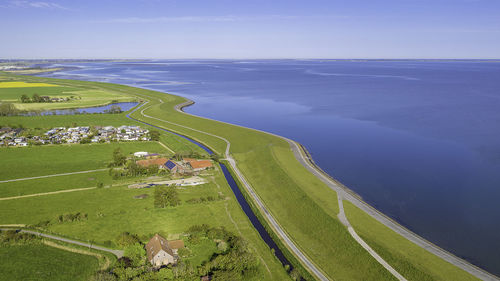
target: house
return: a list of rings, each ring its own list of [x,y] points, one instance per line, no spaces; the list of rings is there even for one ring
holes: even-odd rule
[[[169,241],[156,233],[146,245],[146,250],[148,259],[153,266],[159,266],[171,264],[175,264],[178,259],[177,250],[184,247],[184,242],[181,240],[175,240]]]
[[[155,159],[140,160],[135,163],[143,167],[148,167],[154,165],[158,166],[159,167],[163,167],[168,160],[165,158],[157,158]]]
[[[169,160],[164,163],[164,165],[165,169],[169,170],[172,173],[182,173],[184,172],[184,168],[182,166],[171,160]],[[157,159],[153,159],[151,160],[155,160]]]
[[[195,172],[200,171],[213,167],[212,162],[209,160],[199,160],[187,158],[183,160],[187,162],[187,163]]]

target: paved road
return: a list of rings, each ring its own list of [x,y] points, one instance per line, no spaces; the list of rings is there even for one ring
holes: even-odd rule
[[[304,148],[292,140],[279,135],[255,129],[249,128],[253,130],[269,134],[285,140],[289,143],[292,150],[297,160],[307,169],[331,188],[336,191],[340,200],[344,199],[350,202],[377,220],[397,233],[426,250],[452,264],[468,272],[481,280],[492,281],[500,281],[500,278],[473,265],[464,260],[457,257],[452,254],[428,241],[400,225],[362,200],[358,195],[332,178],[315,165],[313,161]],[[183,107],[194,104],[194,101],[187,101],[176,106],[175,109],[182,112]],[[341,204],[339,204],[339,209],[342,213],[346,223],[350,225],[346,218]],[[362,242],[358,241],[362,246]],[[352,236],[354,234],[350,232]],[[183,113],[193,115],[188,113]],[[354,231],[351,226],[352,231]]]
[[[272,135],[285,140],[289,143],[292,150],[297,160],[307,169],[331,188],[337,192],[339,200],[347,200],[383,224],[402,236],[433,254],[483,280],[490,281],[500,281],[499,278],[459,258],[435,245],[400,225],[362,200],[358,195],[332,178],[315,165],[313,160],[303,148],[293,140],[271,133],[255,129],[247,128],[257,131]],[[242,183],[257,204],[261,210],[263,215],[269,220],[277,233],[280,237],[304,264],[321,280],[329,280],[314,264],[312,264],[309,260],[295,245],[288,237],[273,217],[267,210],[262,202],[245,179],[237,167],[235,160],[229,155],[230,143],[227,139],[222,137],[168,121],[144,114],[145,107],[141,112],[143,116],[185,128],[221,139],[227,143],[225,154],[228,161]],[[369,246],[357,235],[351,225],[349,232],[356,240],[362,246],[373,256],[373,253],[378,256],[372,249],[368,250]],[[395,277],[401,280],[402,276],[393,269],[381,257],[375,259],[388,269]],[[183,107],[194,104],[194,101],[187,101],[175,106],[175,110],[192,116],[199,117],[182,111]],[[342,220],[350,226],[344,213]],[[339,208],[343,214],[343,204],[339,204]],[[226,122],[211,119],[225,124]]]
[[[48,238],[55,240],[64,242],[89,248],[107,252],[111,253],[117,257],[118,258],[124,257],[123,256],[123,251],[121,250],[115,250],[102,247],[98,246],[69,239],[52,235],[42,233],[28,230],[20,230],[20,232],[22,232]],[[13,229],[9,229],[1,228],[0,230],[4,231],[8,230],[12,230]]]
[[[295,156],[303,166],[325,183],[331,188],[337,192],[339,199],[342,198],[350,202],[377,220],[397,233],[414,243],[435,255],[460,268],[468,272],[481,280],[494,281],[499,281],[499,278],[471,264],[464,260],[457,257],[443,249],[435,245],[407,229],[395,222],[391,219],[362,200],[353,192],[333,179],[316,166],[312,160],[297,143],[287,138],[281,137],[289,142]]]
[[[223,140],[226,144],[226,148],[225,155],[226,159],[230,164],[240,181],[244,186],[247,191],[252,197],[264,216],[266,217],[270,224],[274,229],[276,233],[280,238],[299,259],[319,280],[326,281],[330,280],[325,274],[312,263],[309,259],[293,242],[266,208],[264,204],[244,177],[236,165],[236,161],[231,156],[229,152],[231,143],[226,139],[220,136],[199,130],[165,120],[148,115],[143,112],[150,107],[145,107],[139,112],[145,117],[178,126]],[[182,107],[176,106],[175,110],[181,111]],[[164,102],[160,99],[159,99],[160,103]]]
[[[81,171],[65,173],[48,175],[31,177],[21,178],[6,180],[1,180],[0,183],[4,183],[29,180],[35,179],[46,178],[62,176],[78,174],[90,173],[94,172],[105,171],[109,169],[104,168],[106,169],[99,169],[93,170]]]

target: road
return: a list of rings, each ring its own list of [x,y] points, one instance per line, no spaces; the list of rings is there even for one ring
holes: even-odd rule
[[[102,247],[98,246],[69,239],[52,235],[42,233],[28,230],[20,230],[20,232],[27,233],[47,238],[63,242],[81,246],[110,253],[114,255],[118,258],[124,257],[123,256],[123,251],[121,250],[115,250]],[[4,231],[9,230],[13,230],[11,229],[1,228],[0,230]]]
[[[235,161],[230,154],[230,147],[231,143],[226,139],[220,136],[199,130],[182,125],[158,118],[145,114],[144,111],[150,107],[144,107],[140,112],[142,116],[162,122],[178,126],[214,137],[223,140],[226,144],[225,156],[227,161],[229,162],[232,168],[248,193],[257,205],[261,212],[266,218],[276,233],[280,238],[311,273],[316,276],[318,280],[326,281],[330,280],[321,270],[317,268],[301,250],[297,247],[270,213],[267,209],[264,204],[244,177],[238,168]],[[181,111],[181,107],[176,106],[176,110]],[[160,99],[159,99],[160,103],[164,102]]]
[[[419,236],[394,221],[362,200],[358,195],[332,178],[320,169],[314,162],[305,149],[293,140],[271,133],[256,129],[239,126],[249,129],[272,135],[288,142],[295,157],[302,165],[332,189],[337,192],[339,203],[343,200],[349,201],[369,215],[389,228],[422,248],[482,280],[491,281],[500,281],[499,278],[459,258]],[[277,222],[272,216],[258,196],[237,167],[236,162],[230,155],[230,142],[225,138],[206,132],[148,115],[143,112],[148,108],[143,108],[140,113],[145,117],[188,129],[221,139],[227,144],[225,154],[226,158],[247,191],[252,197],[257,204],[261,212],[268,220],[278,235],[288,247],[317,278],[321,280],[329,280],[295,245]],[[339,204],[339,219],[346,225],[351,236],[364,248],[383,266],[399,280],[406,280],[377,254],[357,235],[345,216],[343,208],[343,204]],[[181,108],[194,104],[194,102],[189,100],[175,106],[175,111],[201,118],[198,116],[184,112]],[[236,126],[236,125],[208,118],[204,118],[218,122]],[[163,103],[161,99],[158,100]]]
[[[421,237],[397,223],[365,202],[355,193],[332,178],[318,167],[305,149],[300,145],[294,141],[285,137],[271,133],[256,129],[239,126],[249,129],[272,135],[288,142],[296,158],[303,166],[326,184],[338,194],[339,202],[346,200],[352,203],[375,219],[410,241],[450,263],[466,271],[479,279],[487,281],[500,281],[498,277],[477,267],[439,247]],[[355,236],[359,237],[355,232],[345,216],[343,208],[343,204],[339,204],[339,218],[343,224],[351,228],[350,235],[373,256],[372,252],[363,245],[369,246],[360,238],[358,240]],[[194,104],[194,102],[189,100],[174,107],[177,111],[197,117],[199,117],[182,111],[182,108]],[[403,277],[396,272],[389,269],[390,265],[386,264],[381,258],[379,259],[374,256],[377,260],[397,278]],[[219,122],[226,123],[218,120],[213,120]],[[238,126],[233,124],[227,123],[227,124]]]

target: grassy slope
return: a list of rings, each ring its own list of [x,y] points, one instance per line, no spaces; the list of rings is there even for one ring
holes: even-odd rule
[[[103,87],[148,98],[153,106],[145,110],[146,114],[223,136],[232,142],[231,151],[237,160],[241,170],[252,183],[259,195],[270,208],[274,215],[303,250],[314,258],[314,262],[320,264],[327,273],[337,279],[350,280],[379,280],[387,278],[387,272],[364,252],[349,238],[346,230],[340,226],[335,217],[336,204],[323,198],[332,198],[332,192],[327,186],[320,183],[315,183],[316,188],[309,186],[309,182],[302,182],[297,179],[309,176],[307,171],[294,159],[287,143],[281,139],[255,131],[183,114],[174,111],[173,106],[185,101],[183,98],[147,90],[109,84],[99,84]],[[190,136],[201,141],[223,154],[225,143],[218,139],[174,125],[143,117],[137,111],[134,116],[154,124],[172,129]],[[464,272],[454,267],[441,269],[444,276],[466,276]],[[86,83],[93,85],[99,85],[95,82],[54,80],[33,78],[39,81],[55,82],[60,81],[68,85]],[[434,256],[428,253],[424,253],[422,259],[417,263],[430,265]],[[339,240],[334,241],[322,238],[322,234],[327,232],[338,233]],[[272,173],[278,173],[280,176],[262,176],[266,173],[270,174],[267,169],[271,169]],[[296,175],[290,178],[285,172],[295,171]],[[343,244],[334,243],[343,239],[350,242]],[[274,196],[279,193],[283,200],[276,200]],[[299,211],[305,203],[308,211]],[[343,258],[347,257],[353,260],[339,260],[339,256]],[[257,168],[263,163],[267,166],[263,169]],[[386,248],[391,254],[394,249]],[[165,103],[160,105],[159,98]]]
[[[70,252],[43,245],[21,245],[17,246],[0,247],[0,276],[0,280],[10,281],[13,280],[47,280],[60,281],[72,280],[76,281],[81,280],[88,280],[93,273],[98,269],[98,260],[94,257]]]
[[[347,217],[360,236],[376,251],[399,272],[409,280],[477,280],[476,278],[435,256],[430,254],[425,250],[409,241],[386,227],[379,222],[374,220],[368,215],[355,206],[351,202],[344,201],[344,206]]]

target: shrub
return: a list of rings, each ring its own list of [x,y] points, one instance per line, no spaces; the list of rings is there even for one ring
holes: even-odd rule
[[[123,232],[123,233],[119,235],[116,239],[117,246],[118,245],[124,247],[125,247],[139,243],[140,243],[140,241],[137,235],[129,233],[130,232]]]

